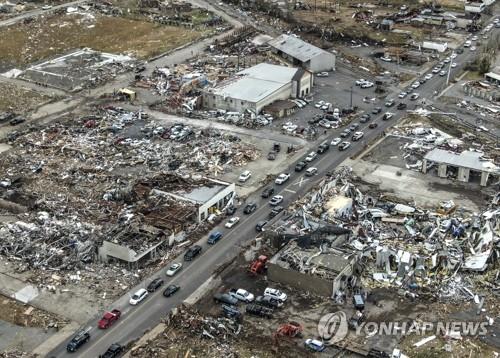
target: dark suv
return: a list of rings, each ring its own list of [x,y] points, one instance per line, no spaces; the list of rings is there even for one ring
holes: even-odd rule
[[[238,303],[238,299],[235,298],[226,293],[216,293],[214,296],[214,301],[220,303],[224,303],[230,305],[237,305]]]
[[[267,188],[262,192],[261,197],[263,198],[267,198],[274,194],[274,189],[273,187],[269,187]]]
[[[100,355],[99,354],[99,358],[113,358],[118,357],[123,350],[123,348],[120,344],[116,343],[115,343],[111,345],[104,354]]]
[[[163,279],[159,278],[155,278],[147,287],[147,291],[149,292],[153,292],[157,290],[158,288],[162,286],[164,282]]]
[[[297,172],[301,172],[307,165],[307,163],[303,161],[301,161],[297,163],[295,167],[295,171]]]
[[[201,253],[202,249],[202,247],[198,245],[194,245],[188,249],[184,256],[184,260],[186,261],[190,261],[195,257]]]
[[[246,312],[250,314],[267,318],[272,318],[274,310],[260,305],[254,304],[247,305]]]
[[[89,341],[91,335],[87,332],[81,332],[72,338],[72,339],[67,345],[67,351],[70,352],[74,352],[84,344]]]
[[[250,203],[246,205],[244,209],[244,213],[246,214],[250,214],[254,212],[256,210],[257,206],[255,203]]]

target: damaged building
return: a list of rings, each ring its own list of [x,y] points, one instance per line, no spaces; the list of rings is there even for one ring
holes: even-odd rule
[[[203,91],[203,106],[212,109],[219,109],[243,113],[247,110],[257,114],[266,106],[276,101],[306,96],[310,94],[313,83],[313,77],[311,72],[302,69],[275,65],[262,63],[239,72],[233,77],[219,83],[214,87]]]

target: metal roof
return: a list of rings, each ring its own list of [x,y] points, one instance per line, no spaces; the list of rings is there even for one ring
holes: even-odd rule
[[[494,79],[498,81],[500,81],[500,74],[498,74],[493,72],[489,72],[485,74],[485,77],[489,77]]]
[[[453,166],[468,168],[479,171],[500,172],[500,169],[492,162],[488,160],[485,160],[482,158],[483,154],[478,152],[469,151],[465,151],[461,153],[456,153],[436,148],[427,153],[424,158],[427,160],[438,163],[442,163]]]
[[[239,72],[235,77],[220,83],[209,92],[234,99],[256,103],[289,84],[292,80],[298,69],[289,67],[273,65],[265,63],[262,63]]]
[[[305,62],[319,55],[324,53],[334,55],[315,46],[295,37],[284,34],[268,42],[269,45],[303,62]]]

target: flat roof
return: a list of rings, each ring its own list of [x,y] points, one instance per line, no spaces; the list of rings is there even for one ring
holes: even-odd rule
[[[239,72],[233,77],[220,83],[215,87],[209,90],[209,92],[222,96],[256,103],[290,83],[298,70],[297,68],[274,65],[265,63],[262,63]]]
[[[317,56],[325,53],[327,54],[334,55],[313,45],[302,40],[296,37],[283,34],[268,42],[269,45],[303,62],[305,62]]]
[[[485,74],[485,77],[490,77],[496,80],[500,81],[500,74],[498,74],[493,72],[489,72]]]
[[[177,195],[182,197],[200,204],[203,204],[212,198],[216,195],[221,191],[227,187],[227,186],[220,184],[213,183],[213,185],[196,187],[189,191],[181,191],[173,192]]]
[[[456,153],[436,148],[427,153],[424,158],[428,160],[433,162],[442,163],[453,166],[468,168],[479,171],[499,172],[499,168],[492,162],[488,160],[483,160],[483,154],[478,152],[469,151],[465,151],[461,153]]]

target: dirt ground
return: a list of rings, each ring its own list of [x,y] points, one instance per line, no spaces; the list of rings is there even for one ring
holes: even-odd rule
[[[105,52],[118,53],[129,53],[139,58],[146,59],[200,38],[203,32],[177,27],[160,25],[145,21],[134,20],[117,17],[110,17],[92,13],[83,14],[67,14],[44,18],[40,16],[39,20],[26,24],[18,24],[0,30],[0,69],[16,66],[23,66],[59,54],[63,54],[72,49],[86,47]]]
[[[18,113],[26,113],[53,99],[47,95],[27,88],[6,83],[0,82],[0,112],[11,111]]]

